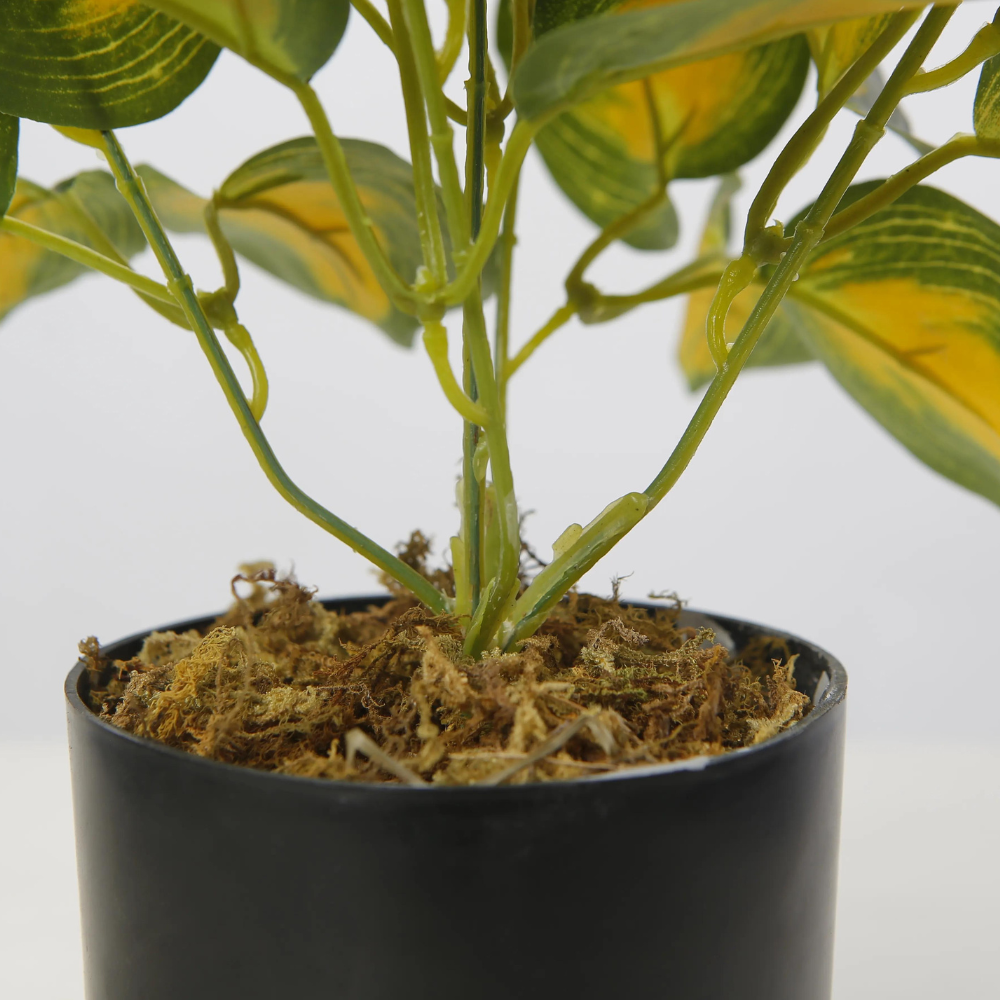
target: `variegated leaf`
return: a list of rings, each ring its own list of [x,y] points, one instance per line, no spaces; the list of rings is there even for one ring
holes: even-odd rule
[[[520,114],[530,120],[543,120],[610,87],[686,63],[711,58],[793,35],[808,29],[840,21],[926,6],[925,0],[687,0],[637,0],[618,11],[563,26],[541,38],[531,47],[513,77],[513,95]]]
[[[982,69],[974,106],[974,126],[977,135],[985,139],[1000,139],[1000,56],[995,56],[985,62]]]
[[[678,349],[678,360],[692,391],[710,381],[716,375],[716,366],[708,347],[706,331],[708,314],[715,292],[715,286],[694,291],[689,297],[684,325]],[[746,367],[774,367],[813,360],[813,356],[797,333],[782,304],[766,328],[748,362]],[[704,259],[718,254],[719,268],[723,268],[729,260],[728,246],[731,224],[731,201],[739,186],[739,180],[731,175],[723,179],[710,210],[699,252]],[[737,296],[730,307],[726,323],[727,341],[735,340],[760,296],[762,285],[752,285]]]
[[[167,13],[189,25],[219,44],[232,50],[266,71],[307,80],[329,60],[344,33],[350,10],[349,0],[146,0],[149,5]]]
[[[17,176],[18,160],[19,119],[0,113],[0,217],[5,214],[14,194]]]
[[[784,306],[810,347],[854,398],[926,464],[959,483],[1000,504],[1000,226],[952,196],[929,187],[916,187],[886,209],[821,246],[812,255]],[[877,181],[855,186],[845,198],[845,205],[869,192]]]
[[[49,190],[19,177],[7,215],[24,221],[104,252],[103,239],[107,240],[123,258],[130,258],[145,247],[145,240],[127,204],[117,191],[112,176],[104,171],[89,171],[77,175]],[[0,319],[24,300],[62,286],[88,270],[82,266],[26,239],[0,231]]]
[[[372,321],[401,343],[410,343],[417,321],[394,308],[354,239],[325,170],[315,140],[310,137],[286,142],[254,156],[226,179],[219,191],[219,221],[236,251],[284,281],[317,298],[343,306]],[[359,140],[342,140],[348,163],[366,210],[392,263],[405,279],[412,282],[422,261],[411,166],[383,147]],[[158,215],[168,228],[181,232],[202,231],[205,201],[148,166],[138,168]]]
[[[220,52],[217,46],[181,23],[135,0],[1,0],[0,5],[0,112],[59,125],[98,129],[125,127],[159,118],[173,109],[201,84]]]

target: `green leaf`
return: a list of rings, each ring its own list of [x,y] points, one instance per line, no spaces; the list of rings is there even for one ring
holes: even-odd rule
[[[709,382],[716,375],[716,366],[708,347],[706,331],[708,314],[716,289],[710,287],[693,292],[689,297],[685,320],[678,350],[678,360],[692,391]],[[747,367],[773,367],[812,361],[814,356],[797,333],[795,323],[782,303],[766,328],[747,363]],[[731,229],[731,200],[741,185],[736,175],[728,175],[722,179],[708,216],[700,248],[700,257],[709,258],[716,253],[720,270],[727,264],[730,258],[728,247]],[[730,308],[726,322],[727,341],[735,340],[764,289],[761,285],[752,285],[737,296]]]
[[[800,334],[850,394],[911,451],[938,472],[1000,504],[1000,226],[952,196],[929,187],[915,187],[888,208],[816,249],[784,303]],[[869,192],[879,181],[856,185],[844,198],[844,206]]]
[[[974,105],[974,125],[976,134],[983,139],[1000,139],[1000,56],[995,56],[984,63],[980,78]]]
[[[323,301],[337,303],[377,324],[398,342],[409,344],[417,321],[393,308],[352,235],[312,137],[284,142],[253,157],[228,177],[219,190],[219,220],[234,249],[278,278]],[[348,164],[366,210],[394,266],[406,280],[413,280],[422,261],[411,166],[384,147],[359,140],[342,140]],[[202,232],[205,201],[148,166],[138,168],[157,212],[166,227],[179,232]]]
[[[7,214],[103,252],[102,242],[106,239],[124,259],[130,258],[145,247],[145,240],[127,204],[117,191],[112,176],[104,171],[88,171],[62,182],[50,191],[20,177]],[[25,300],[62,286],[87,271],[85,267],[28,240],[5,232],[0,233],[0,319]]]
[[[564,25],[539,38],[526,55],[513,77],[513,96],[521,117],[541,121],[610,87],[690,62],[712,58],[797,34],[806,29],[837,21],[927,5],[924,0],[689,0],[685,2],[640,3],[636,6]]]
[[[98,129],[119,128],[153,120],[170,112],[201,84],[220,52],[217,46],[175,20],[135,0],[2,0],[0,7],[0,112],[63,126]]]
[[[19,119],[0,112],[0,218],[5,214],[14,194],[17,176],[18,156]]]
[[[145,0],[150,5],[175,17],[267,72],[279,76],[291,76],[303,81],[308,79],[329,60],[343,36],[350,10],[350,0]]]

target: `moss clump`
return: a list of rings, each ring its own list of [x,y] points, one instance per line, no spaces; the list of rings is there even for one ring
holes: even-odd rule
[[[721,753],[766,739],[803,717],[808,699],[794,689],[794,657],[734,660],[709,631],[677,628],[677,609],[645,610],[586,595],[570,595],[539,632],[511,654],[493,650],[476,660],[464,655],[457,620],[431,614],[404,595],[362,613],[341,614],[323,609],[308,590],[265,569],[250,576],[254,591],[237,601],[206,635],[152,633],[135,659],[113,664],[110,682],[92,689],[92,706],[114,725],[205,757],[281,773],[355,781],[383,781],[455,785],[571,779],[626,767]],[[97,675],[96,646],[90,639],[85,650]]]

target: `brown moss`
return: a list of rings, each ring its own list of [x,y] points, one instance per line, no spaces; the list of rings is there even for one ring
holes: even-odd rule
[[[349,780],[452,784],[540,781],[575,778],[625,767],[717,754],[767,739],[803,716],[809,701],[794,688],[794,657],[762,644],[746,662],[735,662],[709,631],[677,628],[677,607],[649,611],[586,595],[572,594],[516,653],[489,652],[475,660],[464,654],[457,620],[432,614],[401,593],[383,607],[345,615],[323,609],[308,590],[266,568],[252,567],[234,580],[234,589],[250,587],[207,635],[152,633],[136,659],[113,664],[109,681],[92,691],[92,707],[115,726],[212,759],[284,773]],[[93,677],[100,667],[93,643],[84,650]],[[414,552],[414,562],[422,564],[426,552]]]

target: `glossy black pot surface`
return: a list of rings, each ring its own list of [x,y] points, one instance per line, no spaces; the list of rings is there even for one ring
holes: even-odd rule
[[[66,681],[88,1000],[387,1000],[399,997],[433,1000],[650,1000],[827,1000],[830,996],[846,679],[840,663],[808,642],[745,622],[711,615],[711,623],[737,650],[756,634],[780,635],[799,656],[795,678],[817,705],[804,721],[768,742],[726,755],[572,782],[485,788],[434,788],[349,784],[276,775],[209,761],[118,730],[98,719],[83,703],[87,674],[79,663]],[[142,645],[139,635],[104,648],[108,658],[129,658]],[[325,602],[356,611],[379,597]],[[178,630],[208,625],[207,619],[171,626]],[[688,624],[704,624],[704,616],[685,611]]]

